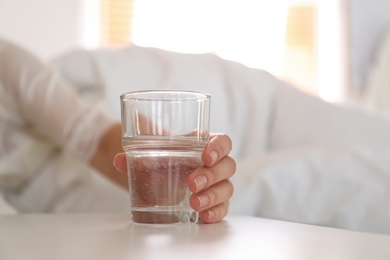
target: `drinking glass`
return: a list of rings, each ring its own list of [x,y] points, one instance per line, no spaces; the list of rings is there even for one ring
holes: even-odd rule
[[[201,155],[209,137],[210,95],[205,93],[182,90],[152,90],[148,91],[129,92],[121,95],[122,147],[126,153],[130,196],[130,205],[133,223],[196,223],[200,215],[190,207],[189,200],[191,193],[187,185],[187,178],[194,170],[203,165]]]

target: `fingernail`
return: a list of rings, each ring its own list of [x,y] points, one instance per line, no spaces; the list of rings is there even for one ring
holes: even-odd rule
[[[210,154],[212,160],[212,164],[213,164],[217,161],[218,157],[218,153],[216,151],[212,151]]]
[[[207,210],[208,214],[208,218],[210,219],[214,218],[215,214],[214,210]]]
[[[197,196],[198,200],[199,200],[200,206],[201,208],[209,204],[209,198],[206,194],[202,194],[204,195]]]
[[[194,181],[196,185],[197,191],[199,191],[203,189],[207,186],[207,181],[208,183],[207,177],[203,175],[201,175],[197,176],[194,180]]]

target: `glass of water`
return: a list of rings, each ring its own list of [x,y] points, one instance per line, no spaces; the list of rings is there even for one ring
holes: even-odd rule
[[[191,208],[189,201],[191,193],[187,186],[187,178],[194,170],[203,165],[201,155],[209,137],[210,101],[210,95],[199,92],[179,90],[152,90],[124,93],[121,97],[122,145],[126,153],[130,196],[130,204],[133,222],[138,223],[196,223],[199,217],[198,213]]]

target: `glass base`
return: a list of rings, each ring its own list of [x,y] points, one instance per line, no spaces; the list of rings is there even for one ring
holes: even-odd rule
[[[185,210],[187,211],[179,210],[174,211],[170,210],[153,210],[148,209],[148,210],[131,210],[132,216],[132,220],[134,223],[153,224],[193,224],[198,222],[199,218],[199,213],[195,211],[191,210]]]

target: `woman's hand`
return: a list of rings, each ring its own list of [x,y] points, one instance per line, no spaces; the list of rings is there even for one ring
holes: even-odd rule
[[[229,204],[229,200],[233,194],[233,186],[229,179],[235,172],[236,168],[236,162],[228,155],[232,148],[232,143],[230,138],[224,134],[212,134],[209,142],[205,148],[202,155],[203,166],[197,169],[188,176],[187,184],[192,193],[190,199],[190,203],[193,209],[200,212],[200,219],[206,223],[215,223],[220,221],[227,215]],[[114,165],[119,172],[126,173],[127,171],[126,158],[125,153],[120,153],[115,156],[114,161]]]
[[[193,172],[188,178],[188,187],[193,193],[190,199],[190,204],[195,210],[200,212],[200,219],[206,223],[213,223],[221,221],[227,215],[229,204],[229,200],[233,194],[233,186],[229,179],[235,172],[236,168],[236,162],[230,157],[228,155],[232,148],[232,143],[229,137],[224,134],[215,134],[211,136],[210,141],[203,151],[202,158],[204,165]]]

